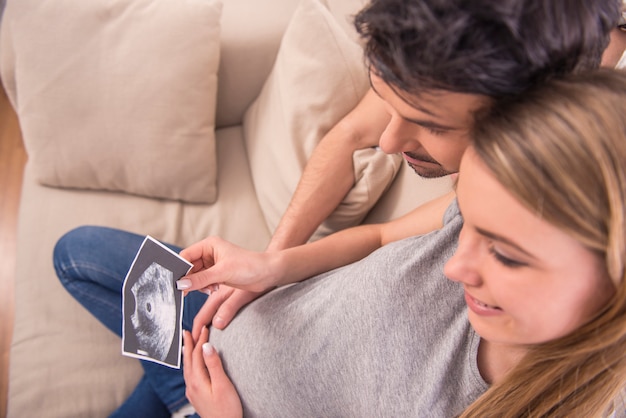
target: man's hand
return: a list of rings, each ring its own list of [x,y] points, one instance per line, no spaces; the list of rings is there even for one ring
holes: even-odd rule
[[[222,418],[235,417],[242,417],[243,413],[241,402],[234,386],[226,374],[219,355],[208,341],[209,332],[206,326],[202,331],[199,339],[195,344],[190,333],[185,330],[184,337],[184,352],[183,356],[184,376],[186,387],[186,396],[199,415],[205,418],[216,417]]]

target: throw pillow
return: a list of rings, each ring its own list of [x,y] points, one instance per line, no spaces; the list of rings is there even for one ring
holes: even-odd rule
[[[118,191],[158,198],[209,203],[216,199],[216,165],[214,124],[215,116],[221,4],[221,0],[121,0],[94,2],[21,0],[8,5],[3,24],[3,37],[8,37],[14,51],[20,51],[7,59],[14,59],[12,80],[5,80],[19,118],[25,144],[38,181],[50,186]]]
[[[284,34],[274,66],[260,94],[244,115],[244,133],[255,189],[268,226],[273,232],[287,207],[308,159],[320,139],[346,114],[355,106],[370,86],[361,47],[344,30],[342,26],[320,0],[304,0],[297,8]],[[355,153],[354,160],[356,184],[340,205],[314,235],[313,239],[360,222],[390,184],[401,164],[401,158],[370,149]]]

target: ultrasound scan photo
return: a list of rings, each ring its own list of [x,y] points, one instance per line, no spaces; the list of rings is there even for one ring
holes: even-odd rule
[[[144,241],[124,281],[123,296],[123,325],[122,346],[124,355],[152,361],[176,368],[180,368],[182,313],[183,302],[182,293],[176,289],[175,282],[189,271],[192,265],[159,242],[148,236]]]
[[[141,349],[141,353],[162,361],[165,360],[172,344],[176,326],[176,310],[174,290],[171,286],[173,273],[155,262],[145,270],[136,283],[131,287],[135,308],[131,318],[132,325],[138,341],[137,351]]]

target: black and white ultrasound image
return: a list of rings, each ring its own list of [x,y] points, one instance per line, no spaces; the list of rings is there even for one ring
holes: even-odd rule
[[[180,367],[181,328],[182,318],[182,293],[176,289],[175,282],[187,273],[191,265],[151,237],[147,237],[137,255],[124,282],[123,297],[123,354],[152,361],[176,368]]]
[[[154,262],[143,272],[139,279],[131,288],[131,292],[134,298],[135,311],[131,316],[131,321],[137,340],[137,349],[140,354],[145,354],[158,360],[165,361],[173,341],[176,328],[176,308],[173,285],[173,272]]]

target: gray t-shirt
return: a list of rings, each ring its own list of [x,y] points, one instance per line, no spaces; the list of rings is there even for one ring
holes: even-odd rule
[[[446,212],[444,228],[424,236],[409,238],[386,246],[360,261],[296,284],[278,289],[257,300],[241,311],[225,331],[213,330],[210,338],[221,354],[228,374],[233,381],[242,400],[246,416],[275,417],[454,417],[489,387],[480,376],[476,362],[479,339],[468,323],[462,287],[443,276],[443,266],[455,250],[462,222],[457,205],[453,204]]]

